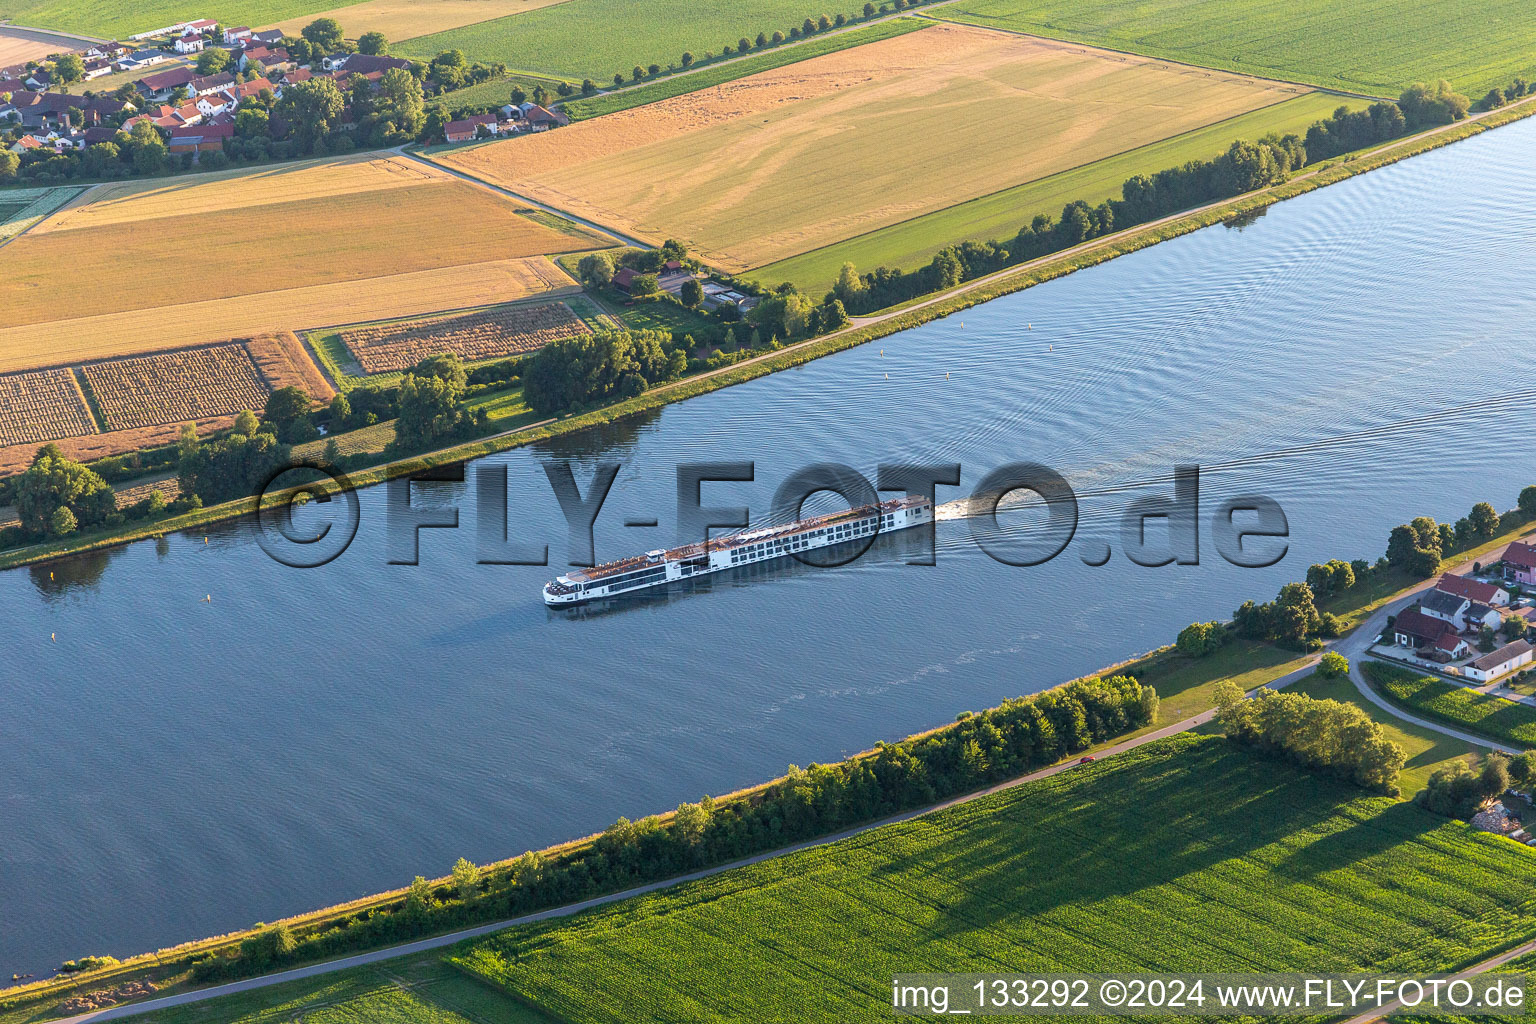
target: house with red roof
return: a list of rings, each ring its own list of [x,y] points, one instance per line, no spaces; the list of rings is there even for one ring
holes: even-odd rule
[[[1394,644],[1413,650],[1418,655],[1435,661],[1446,662],[1466,655],[1470,649],[1467,643],[1448,622],[1425,614],[1416,606],[1404,610],[1395,617],[1392,627]]]
[[[444,129],[445,139],[451,143],[464,142],[476,138],[483,126],[490,134],[499,134],[497,116],[492,113],[486,113],[447,123]]]
[[[1536,585],[1536,547],[1519,541],[1509,543],[1502,558],[1504,580],[1523,585]]]
[[[1434,590],[1462,598],[1469,601],[1492,606],[1507,606],[1509,602],[1509,592],[1501,587],[1462,576],[1446,573],[1437,581]]]

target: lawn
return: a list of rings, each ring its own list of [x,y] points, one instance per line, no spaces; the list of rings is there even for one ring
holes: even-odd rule
[[[6,248],[14,266],[0,283],[0,370],[131,352],[272,330],[301,328],[361,319],[350,311],[409,313],[570,288],[574,284],[541,255],[594,248],[595,237],[552,218],[523,216],[519,205],[412,160],[346,160],[103,190],[34,227]],[[135,287],[103,287],[101,282],[131,279]]]
[[[1436,972],[1466,964],[1536,934],[1536,906],[1510,896],[1509,881],[1536,866],[1536,853],[1400,802],[1379,798],[1282,762],[1242,751],[1220,738],[1185,736],[919,819],[570,918],[522,927],[457,948],[456,962],[566,1022],[738,1020],[889,1020],[889,978],[901,972],[1191,970]]]
[[[440,155],[440,161],[643,240],[681,239],[703,258],[730,271],[746,270],[1277,103],[1305,90],[1217,72],[1208,73],[1060,43],[949,25],[927,28],[539,135]]]
[[[1426,785],[1430,774],[1453,759],[1464,759],[1482,751],[1472,745],[1437,732],[1406,723],[1373,703],[1363,699],[1352,682],[1344,677],[1330,679],[1314,674],[1288,687],[1291,692],[1300,692],[1317,699],[1335,700],[1356,705],[1382,727],[1388,739],[1399,744],[1408,755],[1400,780],[1403,799],[1411,799]]]
[[[333,17],[340,23],[346,37],[354,39],[369,31],[382,32],[392,43],[427,34],[440,32],[538,9],[565,0],[364,0],[356,3],[288,19],[272,26],[296,36],[309,22],[319,17]]]
[[[1202,65],[1394,97],[1411,82],[1445,79],[1474,98],[1519,76],[1536,74],[1536,21],[1521,0],[1465,0],[1450,7],[1407,0],[1378,0],[1372,3],[1340,3],[1333,0],[960,0],[935,12],[936,16],[968,23],[1090,43]]]
[[[1151,174],[1192,160],[1213,158],[1237,139],[1256,140],[1270,133],[1303,135],[1312,123],[1331,114],[1339,105],[1362,107],[1367,102],[1325,93],[1309,93],[1213,124],[849,239],[753,270],[752,276],[765,283],[793,282],[800,288],[818,296],[834,282],[844,261],[865,271],[882,265],[907,270],[926,264],[942,248],[964,241],[1004,241],[1039,213],[1057,217],[1066,203],[1081,199],[1095,205],[1107,198],[1120,198],[1123,181],[1137,174]]]
[[[726,43],[734,46],[740,37],[791,30],[809,16],[844,14],[852,18],[862,10],[862,0],[843,0],[813,9],[795,0],[741,0],[728,4],[701,4],[680,0],[571,0],[554,6],[413,39],[395,48],[400,54],[429,57],[447,49],[460,49],[473,60],[500,61],[511,67],[577,81],[589,77],[602,84],[618,72],[628,77],[633,65],[678,65],[685,50],[701,57],[706,51],[718,54]]]
[[[562,110],[574,120],[584,120],[716,86],[753,74],[924,28],[928,22],[914,18],[896,18],[853,30],[814,38],[805,42],[788,44],[692,73],[665,77],[598,96],[574,99],[563,104]]]
[[[92,36],[126,40],[130,35],[204,17],[216,18],[224,25],[261,25],[301,16],[336,6],[336,0],[222,0],[215,11],[203,0],[6,0],[0,7],[0,18],[8,18],[18,25],[55,29]]]
[[[1402,667],[1375,662],[1365,662],[1361,666],[1369,681],[1389,700],[1416,715],[1440,721],[1463,730],[1486,736],[1503,744],[1523,748],[1536,748],[1536,708],[1503,698],[1485,694]]]

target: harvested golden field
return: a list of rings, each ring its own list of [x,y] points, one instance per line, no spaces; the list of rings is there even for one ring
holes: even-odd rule
[[[319,402],[330,402],[335,393],[297,336],[291,330],[257,335],[245,341],[245,345],[257,369],[273,391],[288,387],[297,387]]]
[[[293,171],[266,171],[212,181],[130,187],[125,195],[103,190],[104,200],[77,203],[9,244],[7,273],[0,282],[0,328],[100,315],[378,278],[407,273],[596,247],[597,239],[580,231],[563,232],[521,215],[517,205],[485,189],[399,158],[313,165]],[[358,183],[350,192],[342,188],[349,179]]]
[[[197,301],[50,322],[45,329],[32,326],[0,327],[0,372],[166,350],[271,332],[406,316],[526,298],[578,292],[576,283],[544,257],[495,260],[341,283],[275,290],[222,299]]]
[[[505,357],[535,351],[548,343],[577,334],[589,334],[591,329],[562,302],[528,306],[505,307],[404,322],[343,329],[337,335],[367,374],[404,370],[431,356],[450,352],[469,362]]]
[[[62,37],[47,38],[46,34],[23,29],[0,27],[0,67],[13,65],[41,59],[58,53],[71,52],[85,44]]]
[[[938,25],[542,134],[445,154],[439,161],[647,241],[681,238],[710,261],[730,271],[741,271],[1178,134],[1307,92],[1307,88],[1172,64],[1078,45],[962,26]]]
[[[0,376],[0,446],[45,442],[67,437],[96,433],[96,426],[72,370],[65,368]]]
[[[364,0],[364,2],[287,20],[268,27],[278,28],[291,35],[298,35],[302,28],[318,17],[331,17],[337,19],[347,37],[354,39],[368,31],[380,31],[392,42],[461,27],[553,5],[565,0]]]
[[[82,371],[109,430],[129,430],[167,423],[190,421],[263,408],[271,392],[243,344],[230,344],[85,365]]]

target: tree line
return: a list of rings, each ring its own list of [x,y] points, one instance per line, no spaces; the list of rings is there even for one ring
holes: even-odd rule
[[[1318,700],[1304,694],[1260,688],[1253,698],[1246,698],[1240,685],[1225,679],[1215,687],[1216,719],[1227,738],[1251,748],[1278,753],[1312,770],[1325,772],[1371,790],[1396,796],[1398,777],[1407,757],[1402,747],[1387,738],[1381,725],[1354,704],[1331,700]]]
[[[1413,85],[1396,102],[1377,102],[1358,112],[1341,105],[1332,116],[1314,123],[1303,138],[1294,134],[1268,136],[1256,142],[1235,140],[1224,153],[1210,160],[1195,160],[1151,174],[1137,174],[1123,182],[1120,198],[1111,198],[1094,205],[1080,199],[1065,205],[1058,219],[1042,213],[1020,228],[1012,239],[965,243],[944,248],[926,265],[911,272],[882,267],[861,275],[851,263],[845,264],[829,295],[837,297],[851,314],[862,314],[895,305],[1016,264],[1068,249],[1091,239],[1286,181],[1292,172],[1316,162],[1387,141],[1423,127],[1455,121],[1467,115],[1468,101],[1442,81],[1435,86]]]

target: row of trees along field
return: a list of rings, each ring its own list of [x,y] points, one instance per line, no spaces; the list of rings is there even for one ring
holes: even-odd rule
[[[770,785],[728,800],[687,803],[668,816],[631,821],[622,818],[593,841],[562,847],[546,855],[529,852],[508,865],[482,871],[462,859],[446,884],[416,879],[401,899],[301,933],[283,926],[267,929],[244,941],[232,955],[199,954],[188,958],[199,982],[239,977],[575,901],[757,853],[927,804],[1044,766],[1157,720],[1157,693],[1129,677],[1082,680],[975,714],[965,712],[950,726],[897,743],[881,743],[873,753],[833,764],[796,767]]]
[[[1318,700],[1304,694],[1259,688],[1253,698],[1246,698],[1240,685],[1225,679],[1215,689],[1216,719],[1227,737],[1250,748],[1274,752],[1315,771],[1324,772],[1378,792],[1396,795],[1398,777],[1407,757],[1402,747],[1387,738],[1382,727],[1355,704],[1331,700]]]
[[[857,315],[888,307],[1023,262],[1064,250],[1089,240],[1196,207],[1284,182],[1293,171],[1325,159],[1384,142],[1422,128],[1465,118],[1470,103],[1443,81],[1432,87],[1416,85],[1405,91],[1397,103],[1379,102],[1355,113],[1342,106],[1330,117],[1312,124],[1304,139],[1294,134],[1232,143],[1226,152],[1211,160],[1196,160],[1149,175],[1134,175],[1123,184],[1120,199],[1108,199],[1095,206],[1081,199],[1067,204],[1057,220],[1041,213],[1009,240],[985,242],[970,241],[941,250],[927,265],[911,272],[882,267],[861,275],[851,263],[845,264],[829,295],[840,300],[848,312]]]

